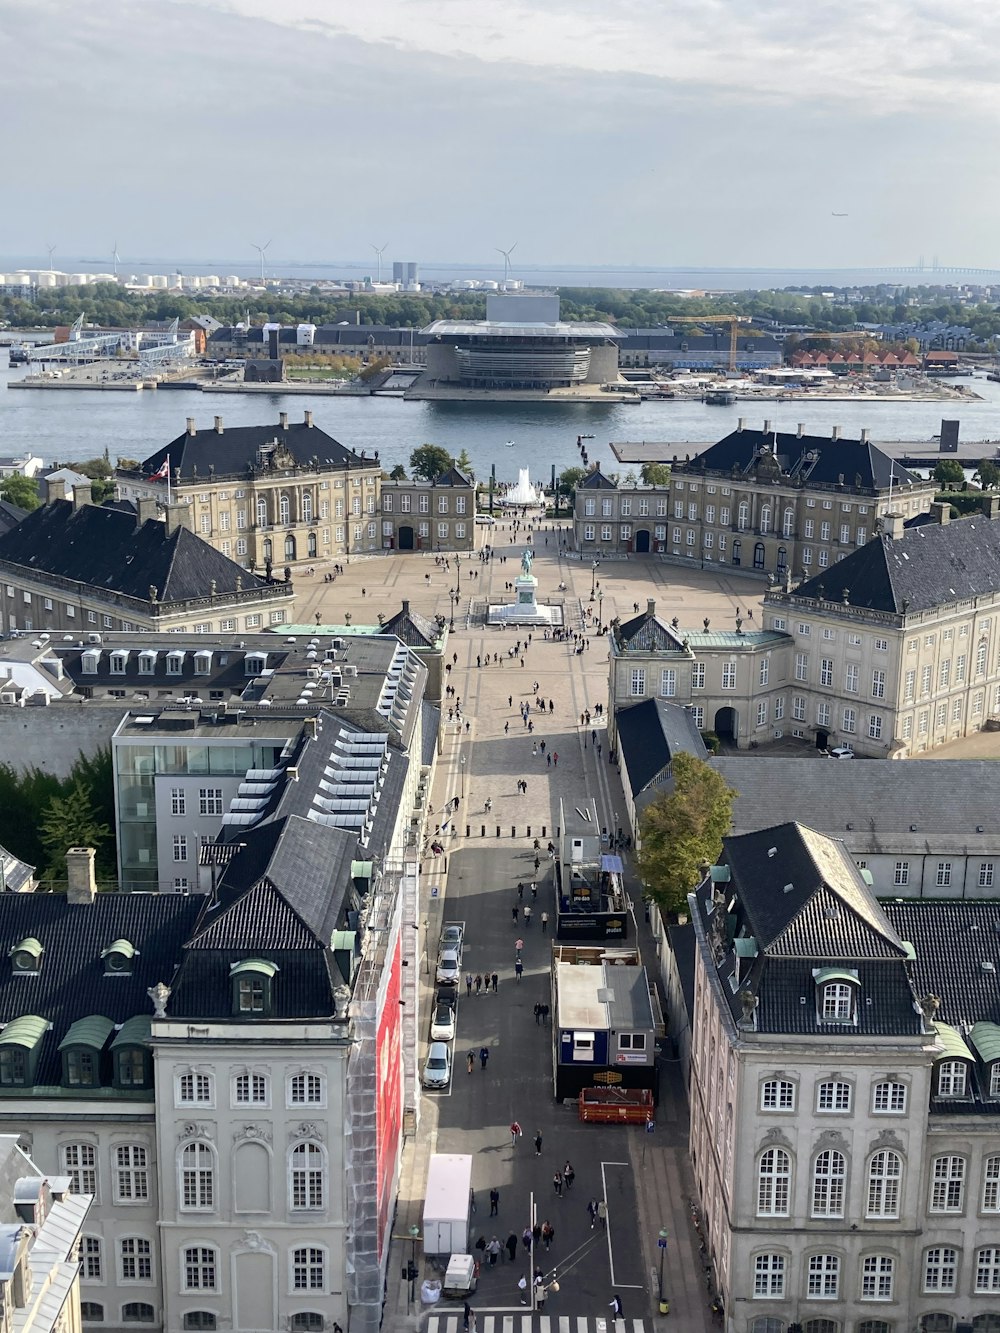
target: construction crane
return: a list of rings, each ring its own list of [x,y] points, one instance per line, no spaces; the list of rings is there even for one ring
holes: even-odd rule
[[[749,322],[749,317],[733,315],[717,315],[715,316],[700,316],[682,320],[675,317],[670,319],[671,324],[684,324],[696,327],[702,324],[717,323],[729,325],[729,358],[728,369],[735,372],[736,364],[738,327],[741,322]]]

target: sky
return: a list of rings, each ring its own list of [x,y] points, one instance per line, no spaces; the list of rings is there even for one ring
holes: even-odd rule
[[[374,259],[371,246],[387,244],[386,258],[480,263],[516,241],[518,264],[792,266],[815,267],[932,263],[999,267],[1000,7],[988,0],[881,0],[870,7],[831,0],[492,0],[0,0],[0,66],[3,70],[4,146],[0,255],[78,256],[110,254],[115,240],[126,266],[156,255],[205,261],[252,255],[252,245],[271,240],[268,263]]]

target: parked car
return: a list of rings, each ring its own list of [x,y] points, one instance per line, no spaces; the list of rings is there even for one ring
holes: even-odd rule
[[[430,1034],[433,1041],[441,1041],[448,1042],[454,1040],[456,1028],[456,1018],[455,1009],[452,1005],[440,1004],[436,1008],[431,1025]]]
[[[489,526],[495,526],[496,520],[493,516],[485,513],[477,513],[475,520],[477,524]]]
[[[457,922],[446,922],[443,927],[439,941],[439,955],[449,950],[457,953],[461,965],[464,943],[464,925]]]
[[[460,979],[461,966],[459,957],[457,952],[453,950],[447,950],[442,952],[437,963],[436,980],[439,984],[457,986]]]
[[[854,759],[855,755],[853,750],[846,746],[838,746],[829,750],[829,756],[835,759]]]
[[[449,1047],[443,1041],[434,1041],[430,1046],[422,1077],[423,1085],[428,1088],[442,1088],[448,1086],[451,1076],[451,1056]]]
[[[456,1007],[457,1003],[457,991],[449,986],[441,986],[436,991],[434,1004],[436,1008],[442,1005],[446,1005],[452,1008]]]

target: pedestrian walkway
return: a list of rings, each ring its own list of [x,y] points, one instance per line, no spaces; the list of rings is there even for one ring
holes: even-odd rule
[[[640,1319],[619,1319],[579,1316],[560,1316],[535,1313],[486,1313],[476,1308],[476,1333],[653,1333],[654,1322]],[[461,1311],[454,1314],[429,1315],[426,1333],[463,1333],[463,1317]]]

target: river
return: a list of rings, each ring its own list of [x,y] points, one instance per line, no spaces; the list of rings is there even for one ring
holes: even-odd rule
[[[580,463],[575,439],[582,434],[595,436],[587,445],[590,459],[609,469],[618,468],[607,442],[641,439],[673,442],[683,454],[685,441],[714,441],[732,430],[741,415],[755,428],[767,417],[778,429],[794,431],[801,420],[809,433],[826,434],[837,424],[848,439],[868,427],[874,440],[928,440],[939,431],[942,417],[959,417],[962,440],[1000,440],[1000,385],[978,376],[973,385],[984,401],[973,403],[921,402],[791,402],[739,403],[732,407],[708,407],[698,401],[671,400],[634,405],[546,403],[498,404],[405,402],[397,398],[264,395],[216,395],[190,391],[122,392],[61,390],[7,391],[7,382],[25,372],[0,368],[0,453],[7,456],[30,452],[48,463],[108,455],[144,458],[184,431],[186,417],[193,416],[201,428],[211,425],[214,414],[233,425],[277,422],[280,410],[296,421],[306,409],[313,410],[316,423],[351,449],[377,451],[387,470],[401,461],[405,466],[413,449],[423,443],[437,443],[456,455],[465,448],[480,478],[494,465],[500,480],[516,480],[519,468],[528,466],[535,480],[547,481],[553,464],[557,472]]]

